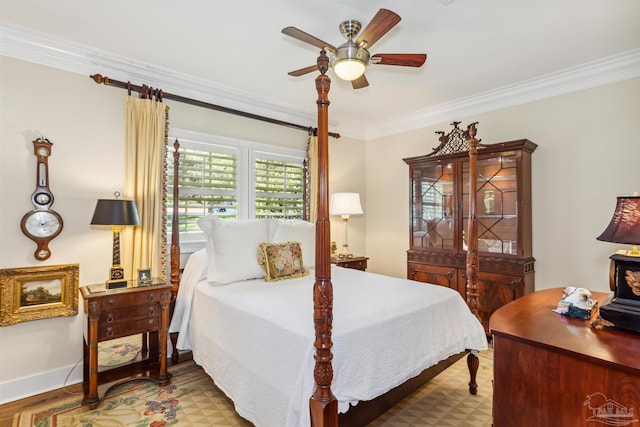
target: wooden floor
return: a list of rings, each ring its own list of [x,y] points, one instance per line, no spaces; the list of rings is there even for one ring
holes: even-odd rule
[[[0,405],[0,426],[4,427],[12,425],[14,415],[19,412],[23,411],[28,408],[38,406],[49,401],[55,401],[67,397],[71,394],[82,396],[82,384],[79,383],[74,385],[33,396],[5,404]]]

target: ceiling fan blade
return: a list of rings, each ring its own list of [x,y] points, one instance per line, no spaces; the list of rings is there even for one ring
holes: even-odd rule
[[[288,75],[293,76],[301,76],[318,70],[318,66],[316,65],[312,65],[314,66],[309,66],[304,68],[289,72]]]
[[[328,47],[335,50],[335,47],[330,44],[323,41],[305,32],[294,27],[290,26],[290,27],[283,28],[281,32],[284,34],[299,40],[303,42],[308,43],[321,49]]]
[[[367,26],[360,34],[356,42],[358,46],[364,41],[366,43],[365,47],[368,49],[379,39],[398,23],[401,19],[399,15],[387,9],[380,9],[378,12]]]
[[[363,75],[356,79],[351,81],[353,89],[360,89],[368,86],[369,84],[364,74]]]
[[[426,54],[376,54],[372,56],[371,61],[373,64],[392,65],[400,66],[419,67],[425,63],[427,56]]]

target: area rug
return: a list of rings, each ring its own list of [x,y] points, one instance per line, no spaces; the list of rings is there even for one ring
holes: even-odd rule
[[[218,389],[200,367],[190,361],[169,368],[173,375],[170,385],[162,388],[150,381],[134,381],[112,388],[95,411],[81,405],[82,396],[70,397],[45,404],[18,414],[14,418],[13,427],[110,427],[123,426],[143,427],[186,426],[249,426],[253,425],[235,414],[232,402]],[[434,426],[481,427],[491,426],[492,362],[492,351],[485,351],[480,354],[480,367],[477,379],[479,390],[476,396],[469,395],[467,385],[469,377],[465,358],[461,359],[420,389],[370,424],[371,427],[430,427]]]
[[[150,381],[140,380],[128,382],[110,389],[105,398],[94,411],[81,404],[82,399],[80,395],[63,399],[22,412],[14,417],[13,427],[105,427],[128,426],[141,427],[145,426],[158,427],[178,425],[183,426],[247,426],[251,425],[235,414],[232,404],[203,371],[200,367],[189,361],[168,369],[173,375],[169,386],[161,387]]]
[[[424,386],[369,424],[369,427],[445,427],[449,426],[464,427],[492,427],[492,407],[493,351],[484,351],[479,354],[480,364],[477,376],[478,390],[477,395],[470,395],[467,386],[469,379],[466,356],[461,359],[431,380]]]
[[[136,358],[142,349],[142,335],[135,335],[102,342],[98,343],[99,360],[98,365],[104,367],[112,367],[129,362]]]

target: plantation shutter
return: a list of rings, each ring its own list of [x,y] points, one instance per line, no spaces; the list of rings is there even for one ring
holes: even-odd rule
[[[276,160],[264,158],[258,154],[255,161],[255,196],[254,200],[255,218],[266,218],[299,219],[303,218],[303,203],[304,171],[302,159],[297,159],[293,161]]]
[[[179,214],[179,230],[181,235],[200,234],[201,231],[197,224],[197,220],[204,215],[214,215],[226,219],[236,219],[238,196],[238,156],[234,149],[206,145],[207,149],[180,139],[181,146],[180,151],[179,200],[178,204]],[[168,224],[168,229],[171,229],[173,201],[173,189],[171,184],[167,190]],[[168,150],[167,165],[168,183],[173,183],[173,148]]]

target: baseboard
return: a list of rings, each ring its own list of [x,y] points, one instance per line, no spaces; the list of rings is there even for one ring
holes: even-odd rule
[[[54,390],[77,384],[82,383],[83,379],[82,368],[82,360],[73,365],[34,375],[0,383],[0,404],[4,404]],[[191,351],[180,351],[179,362],[184,362],[192,359],[192,355]],[[169,357],[168,366],[173,366]]]
[[[61,388],[71,385],[83,382],[82,373],[82,362],[54,370],[34,375],[0,383],[0,404],[3,404]]]

